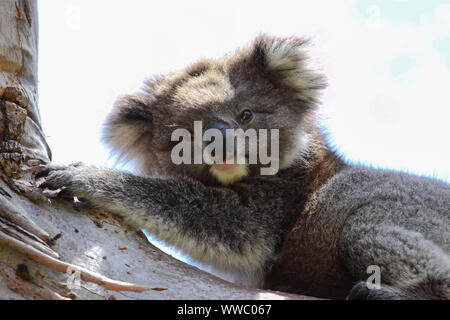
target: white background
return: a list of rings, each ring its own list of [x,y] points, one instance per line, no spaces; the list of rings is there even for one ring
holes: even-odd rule
[[[382,167],[394,168],[431,176],[450,181],[449,115],[450,111],[450,6],[447,1],[369,1],[365,0],[351,1],[185,1],[39,0],[40,28],[40,106],[44,129],[56,162],[63,163],[82,161],[101,166],[111,166],[107,151],[99,140],[102,122],[117,95],[137,90],[144,77],[181,68],[201,57],[217,58],[238,48],[261,32],[277,35],[298,35],[312,38],[314,63],[324,70],[329,79],[330,86],[323,97],[322,110],[330,141],[346,159]]]

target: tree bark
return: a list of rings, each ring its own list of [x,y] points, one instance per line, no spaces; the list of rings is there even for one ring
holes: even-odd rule
[[[0,299],[308,299],[306,297],[262,290],[241,288],[172,258],[150,245],[140,232],[127,230],[106,213],[84,209],[78,210],[63,203],[49,201],[36,186],[34,173],[51,161],[51,153],[42,130],[38,106],[37,79],[38,18],[36,0],[0,0],[0,208]]]

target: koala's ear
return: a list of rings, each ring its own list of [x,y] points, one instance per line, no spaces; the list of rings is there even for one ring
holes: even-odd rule
[[[107,117],[103,126],[103,132],[102,139],[105,144],[112,149],[113,153],[116,153],[119,161],[123,160],[127,161],[136,157],[136,153],[141,150],[141,144],[150,142],[152,138],[153,117],[152,114],[151,102],[147,96],[143,94],[127,94],[119,97],[114,104],[113,110]]]
[[[325,77],[308,66],[308,57],[306,47],[308,40],[297,37],[273,37],[266,35],[260,35],[247,47],[236,53],[235,66],[244,72],[248,72],[250,76],[256,72],[266,78],[275,85],[291,89],[295,94],[298,99],[308,101],[315,101],[321,89],[326,87]]]

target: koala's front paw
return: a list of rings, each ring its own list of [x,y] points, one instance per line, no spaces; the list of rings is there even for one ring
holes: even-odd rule
[[[68,166],[51,164],[35,175],[37,180],[45,180],[38,187],[42,189],[48,189],[54,191],[62,198],[69,198],[74,196],[88,198],[94,189],[92,175],[93,177],[93,168],[87,166],[81,163],[76,163]]]

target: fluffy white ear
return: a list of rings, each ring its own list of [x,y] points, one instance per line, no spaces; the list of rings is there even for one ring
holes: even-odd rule
[[[308,42],[307,40],[297,37],[274,37],[266,35],[260,35],[247,47],[236,53],[237,57],[245,58],[245,62],[253,66],[245,69],[248,71],[256,70],[261,73],[273,83],[290,89],[294,92],[296,98],[310,103],[316,103],[321,90],[326,87],[325,77],[308,66],[308,55],[305,48]]]
[[[326,84],[324,76],[317,73],[308,66],[308,56],[305,47],[308,42],[307,40],[296,37],[281,38],[277,37],[269,37],[264,35],[259,37],[255,40],[255,47],[260,46],[264,51],[266,55],[267,63],[266,67],[270,74],[281,84],[291,88],[296,91],[297,98],[308,101],[313,100],[315,101],[321,89],[325,88]]]
[[[255,40],[255,46],[261,46],[267,57],[267,68],[271,70],[287,71],[296,69],[306,58],[305,52],[303,52],[302,48],[307,42],[306,40],[295,38],[270,38],[263,36],[261,36]]]
[[[152,137],[152,130],[153,118],[150,107],[145,95],[139,94],[127,94],[119,97],[114,104],[114,107],[104,122],[103,129],[102,140],[111,150],[112,154],[116,155],[118,162],[122,161],[126,162],[136,158],[142,151],[142,144],[149,143]]]

